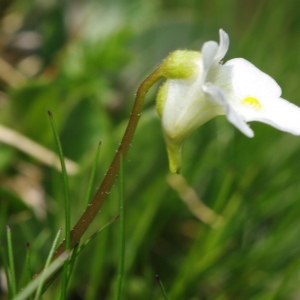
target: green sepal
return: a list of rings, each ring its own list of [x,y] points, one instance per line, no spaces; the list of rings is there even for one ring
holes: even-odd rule
[[[168,85],[168,81],[167,81],[163,83],[163,84],[159,89],[156,100],[156,106],[157,112],[160,118],[162,118],[163,110],[165,105],[167,94]]]
[[[201,59],[201,52],[196,51],[182,50],[176,50],[169,55],[164,61],[160,67],[161,71],[163,75],[166,79],[186,79],[190,77],[196,73],[199,67],[195,64],[195,60]]]

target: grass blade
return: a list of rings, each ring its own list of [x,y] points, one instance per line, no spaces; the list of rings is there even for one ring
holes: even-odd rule
[[[123,163],[122,154],[121,156],[120,162],[119,183],[120,190],[119,205],[119,212],[120,216],[119,231],[119,254],[118,269],[117,290],[115,298],[117,300],[121,299],[122,287],[123,279],[124,275],[125,253],[125,226],[124,205],[124,190],[123,169]]]
[[[45,267],[40,276],[39,285],[38,285],[36,294],[34,299],[37,300],[41,296],[43,284],[47,278],[46,273],[48,272],[46,272],[51,262],[55,249],[57,245],[58,240],[62,230],[62,227],[58,232],[53,242],[46,262]]]
[[[74,266],[77,255],[79,243],[73,248],[73,249],[71,258],[64,264],[63,269],[63,276],[62,287],[61,291],[60,298],[62,300],[66,299],[67,289],[67,288],[72,271]]]
[[[168,298],[163,284],[159,276],[157,275],[156,274],[156,278],[160,286],[163,296],[164,299],[167,300],[168,300]]]
[[[96,155],[95,157],[93,166],[91,175],[89,181],[88,188],[86,196],[84,205],[84,209],[86,209],[90,200],[92,189],[93,184],[97,168],[99,160],[100,154],[101,145],[101,141],[100,141],[97,148]]]
[[[31,281],[32,276],[31,267],[30,250],[30,245],[27,241],[26,246],[26,276],[29,284]],[[32,300],[33,298],[33,297],[31,294],[29,297],[29,300]]]
[[[64,189],[65,207],[65,226],[66,246],[66,250],[70,250],[70,227],[71,229],[70,222],[70,200],[69,191],[68,178],[65,164],[63,152],[58,133],[54,120],[52,113],[48,109],[48,113],[52,129],[57,147],[61,165],[62,170],[63,182]]]
[[[3,201],[1,202],[0,217],[0,227],[1,229],[4,228],[6,222],[7,216],[8,203],[7,201]],[[0,240],[2,240],[2,234],[4,234],[4,230],[0,230]]]
[[[83,251],[86,246],[91,242],[107,227],[117,219],[118,219],[119,215],[118,215],[112,219],[108,222],[91,236],[88,240],[79,247],[76,253],[76,257]],[[42,294],[43,293],[48,289],[48,288],[55,280],[61,273],[63,270],[63,268],[58,269],[55,274],[53,274],[49,280],[48,279],[43,288]],[[72,263],[72,259],[71,257],[70,263]],[[73,253],[72,256],[73,258]]]
[[[47,278],[60,267],[61,267],[68,258],[69,254],[65,252],[54,261],[46,268],[44,269],[43,274],[44,278]],[[40,275],[39,277],[37,277],[29,284],[23,289],[21,293],[14,298],[14,300],[24,300],[28,298],[38,287],[40,285],[41,277]]]
[[[62,284],[61,292],[60,297],[59,299],[62,300],[66,299],[67,284],[68,268],[68,263],[66,262],[63,267]]]
[[[86,242],[81,245],[78,251],[77,255],[79,255],[88,244],[93,240],[106,228],[111,224],[117,219],[119,218],[119,215],[116,216],[109,221],[102,227],[91,236]]]
[[[11,291],[11,286],[10,279],[9,268],[8,264],[7,257],[5,254],[4,247],[2,246],[0,246],[1,255],[4,269],[5,275],[6,277],[7,287],[9,299],[12,298]]]
[[[68,283],[70,279],[70,277],[74,268],[75,263],[77,255],[79,248],[79,243],[74,247],[71,258],[70,259],[68,271]]]
[[[64,191],[65,205],[65,235],[66,237],[65,250],[70,250],[70,242],[71,238],[70,236],[71,224],[70,201],[68,179],[63,152],[61,144],[52,113],[48,109],[48,114],[49,116],[52,129],[55,139],[57,145],[58,153],[60,160],[62,171]],[[65,299],[66,294],[68,271],[68,266],[66,263],[63,270],[63,276],[61,294],[62,299]]]
[[[11,235],[11,231],[9,226],[8,225],[6,226],[7,234],[8,250],[9,262],[10,278],[11,290],[11,294],[13,298],[16,296],[17,292],[16,284],[15,271],[14,261],[12,244]]]

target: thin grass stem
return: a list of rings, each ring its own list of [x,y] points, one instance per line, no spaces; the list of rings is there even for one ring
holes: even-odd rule
[[[53,133],[57,147],[58,153],[60,160],[62,170],[63,182],[64,189],[65,211],[65,237],[66,235],[65,242],[65,249],[63,250],[70,250],[70,227],[71,229],[70,222],[71,218],[70,213],[70,199],[69,190],[68,179],[64,157],[62,148],[59,136],[54,120],[52,113],[48,109],[48,113]]]
[[[121,157],[120,162],[119,183],[120,194],[119,199],[119,212],[120,216],[119,229],[119,257],[118,266],[117,287],[115,299],[120,300],[121,298],[124,273],[125,257],[125,230],[124,199],[124,184],[123,165],[122,154]]]
[[[47,267],[48,268],[51,262],[58,240],[62,230],[62,228],[60,228],[53,242],[49,253],[46,262],[45,267],[42,273],[41,274],[39,284],[37,288],[37,291],[34,299],[37,300],[39,299],[42,293],[42,289],[43,285],[47,277],[46,276]]]
[[[156,278],[160,286],[162,293],[164,299],[167,300],[168,300],[167,294],[163,284],[159,276],[157,275],[156,274]]]
[[[30,283],[32,275],[31,270],[31,260],[30,253],[31,253],[30,249],[30,245],[27,241],[26,246],[26,275],[28,282],[29,283]],[[34,299],[33,298],[33,296],[31,295],[27,298],[30,300]]]
[[[75,263],[77,250],[78,250],[78,245],[80,244],[78,244],[74,247],[71,258],[67,261],[66,262],[63,267],[63,276],[62,287],[61,291],[60,298],[62,300],[66,299],[67,289],[67,288],[72,271]]]
[[[117,219],[118,219],[119,215],[118,215],[112,219],[103,226],[98,230],[84,243],[80,246],[79,247],[76,253],[76,257],[87,247],[89,243],[93,241],[99,234],[100,233]],[[63,268],[61,268],[55,272],[47,281],[45,284],[44,284],[42,293],[44,293],[53,282],[62,272]],[[76,245],[74,248],[75,251],[75,247],[77,247]],[[74,251],[73,252],[74,254]],[[73,254],[72,255],[73,257]],[[70,262],[71,264],[71,261]]]
[[[79,248],[79,242],[74,248],[70,259],[68,271],[68,283],[70,279],[70,277],[71,275],[75,265],[75,263],[77,256]]]
[[[88,205],[91,195],[93,185],[96,172],[99,160],[100,154],[101,145],[101,141],[100,141],[97,148],[96,154],[93,165],[91,175],[89,181],[87,192],[84,204],[84,208],[85,210],[88,206]]]
[[[15,271],[14,261],[13,250],[11,235],[11,231],[9,226],[7,225],[6,227],[7,233],[8,251],[10,276],[11,290],[11,294],[13,298],[16,296],[17,292],[16,282]]]
[[[7,257],[5,253],[4,248],[3,246],[0,246],[1,255],[4,269],[5,274],[7,283],[7,287],[9,299],[12,298],[11,291],[11,284],[10,280],[9,265],[7,259]]]
[[[63,271],[62,280],[61,289],[60,298],[58,299],[62,300],[66,299],[67,285],[68,268],[68,265],[67,260],[66,262],[63,266]]]
[[[65,252],[48,266],[48,268],[43,270],[44,272],[44,278],[48,278],[52,274],[65,263],[66,260],[68,259],[69,255],[67,252]],[[14,299],[15,300],[24,300],[26,299],[36,290],[40,283],[40,277],[37,277],[29,283]]]
[[[0,217],[0,227],[1,229],[4,228],[6,221],[7,211],[8,205],[8,201],[3,201],[1,202]],[[0,240],[2,240],[2,234],[4,234],[4,230],[0,230]]]
[[[69,190],[68,179],[65,163],[63,152],[59,136],[54,120],[52,113],[48,109],[48,114],[49,116],[52,129],[55,139],[57,147],[61,165],[63,180],[64,191],[65,209],[65,250],[70,250],[71,239],[70,234],[71,225],[70,200]],[[65,299],[66,294],[68,271],[68,264],[65,264],[63,270],[63,275],[61,293],[61,299]]]
[[[109,221],[98,230],[84,243],[80,246],[77,254],[78,255],[83,251],[85,247],[86,247],[106,228],[116,220],[119,218],[119,215],[116,216]]]

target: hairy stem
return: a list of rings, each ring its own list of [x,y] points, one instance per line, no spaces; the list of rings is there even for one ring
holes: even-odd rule
[[[114,158],[104,178],[93,199],[85,211],[71,231],[70,236],[70,251],[78,243],[98,213],[111,189],[119,171],[121,156],[124,161],[125,158],[135,133],[136,128],[139,120],[144,103],[145,96],[151,86],[153,86],[156,82],[162,78],[162,73],[159,66],[154,72],[145,79],[138,89],[136,96],[135,101],[125,133]],[[62,254],[66,249],[65,241],[63,241],[56,250],[53,257],[53,261]]]

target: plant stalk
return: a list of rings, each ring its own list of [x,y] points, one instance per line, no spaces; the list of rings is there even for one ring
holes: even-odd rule
[[[153,85],[163,77],[163,75],[159,66],[155,71],[146,78],[139,87],[136,95],[134,104],[126,130],[113,160],[104,178],[93,199],[71,231],[70,234],[70,251],[78,243],[94,219],[97,215],[103,204],[113,185],[119,170],[121,156],[123,161],[125,158],[133,139],[138,122],[140,118],[143,107],[146,94]],[[54,260],[60,256],[66,249],[66,244],[64,240],[59,246],[54,253],[52,260]],[[38,276],[37,273],[34,277]]]

